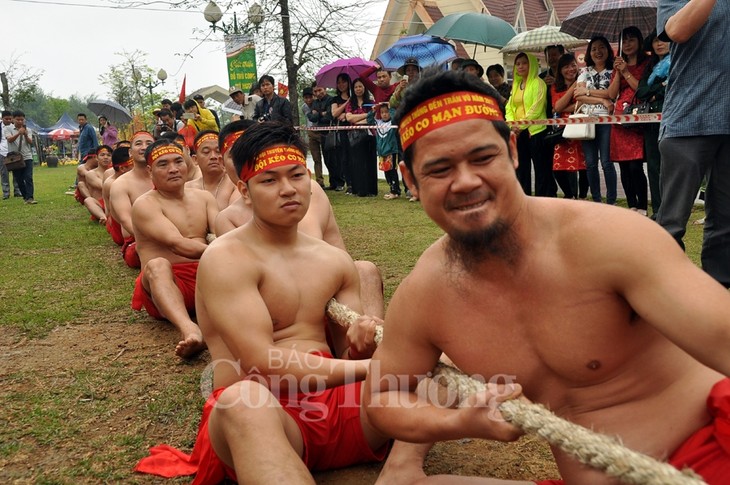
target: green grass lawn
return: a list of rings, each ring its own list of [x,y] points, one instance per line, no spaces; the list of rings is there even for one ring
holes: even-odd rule
[[[0,341],[7,350],[0,359],[0,379],[4,384],[0,397],[6,418],[0,432],[0,482],[45,483],[158,483],[132,473],[130,469],[152,443],[164,442],[190,449],[193,443],[201,405],[200,374],[207,362],[183,363],[172,354],[176,334],[168,325],[132,312],[128,305],[137,272],[126,267],[119,256],[119,250],[102,227],[90,221],[87,211],[65,192],[75,177],[75,167],[35,168],[36,205],[30,206],[15,198],[0,202],[0,320],[3,330]],[[335,213],[347,246],[354,259],[375,261],[383,275],[387,301],[426,247],[441,235],[441,230],[426,217],[419,204],[402,199],[383,201],[386,186],[381,180],[381,197],[364,199],[330,192]],[[686,239],[688,255],[697,263],[701,244],[702,227],[690,225]],[[704,216],[700,207],[693,213],[692,220]]]

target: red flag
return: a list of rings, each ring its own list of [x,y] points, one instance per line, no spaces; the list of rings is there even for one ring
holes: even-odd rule
[[[185,102],[186,94],[185,96],[186,86],[186,74],[184,77],[179,96],[179,103],[182,104]]]
[[[289,91],[289,90],[288,86],[280,82],[278,82],[278,95],[282,97],[288,97]]]

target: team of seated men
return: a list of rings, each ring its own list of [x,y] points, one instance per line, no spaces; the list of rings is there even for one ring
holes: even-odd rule
[[[383,340],[375,349],[376,326],[383,323],[382,278],[370,262],[355,263],[345,251],[328,199],[306,169],[306,148],[292,125],[235,121],[216,133],[199,132],[190,151],[169,139],[154,140],[149,133],[135,133],[129,147],[102,147],[84,169],[81,197],[93,216],[106,224],[129,265],[141,267],[131,304],[173,324],[182,334],[175,353],[186,359],[209,347],[213,367],[213,389],[204,406],[196,442],[191,456],[165,445],[152,448],[134,470],[166,476],[195,475],[195,483],[315,483],[310,472],[383,459],[391,451],[378,480],[379,484],[434,483],[508,483],[502,480],[446,476],[425,477],[421,464],[432,442],[467,437],[512,441],[523,432],[502,419],[496,407],[506,399],[529,399],[546,405],[565,419],[621,439],[624,445],[681,468],[690,467],[712,485],[727,483],[730,472],[730,370],[728,361],[730,298],[724,288],[694,265],[665,231],[648,219],[618,207],[526,196],[515,177],[517,140],[505,123],[493,89],[458,72],[429,72],[408,92],[396,117],[404,153],[403,173],[429,217],[446,232],[421,257],[390,301]],[[487,389],[455,405],[450,396],[435,392],[428,375],[442,354],[467,374],[489,381]],[[537,484],[614,484],[620,482],[585,466],[557,447],[552,450],[562,479]],[[325,320],[324,308],[333,297],[362,315],[348,328]]]

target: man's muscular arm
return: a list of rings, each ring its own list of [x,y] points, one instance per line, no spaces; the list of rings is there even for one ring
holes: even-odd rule
[[[111,215],[122,227],[126,236],[134,236],[134,230],[132,222],[132,204],[123,183],[113,183],[110,190]],[[121,182],[118,178],[116,182]]]
[[[715,5],[716,0],[691,0],[675,14],[671,16],[664,27],[664,32],[671,41],[677,43],[683,43],[689,40],[707,21]]]
[[[198,259],[208,247],[206,243],[185,237],[180,232],[178,228],[165,216],[159,203],[152,198],[143,196],[137,199],[132,208],[132,221],[135,232],[140,238],[143,234],[146,238],[151,239],[168,248],[175,254],[191,259]]]
[[[416,393],[418,382],[434,369],[441,353],[430,341],[430,333],[436,331],[429,323],[427,299],[435,297],[434,288],[413,280],[424,279],[424,273],[414,276],[415,272],[403,281],[393,297],[387,311],[384,338],[373,357],[364,390],[364,401],[370,422],[382,433],[395,438],[416,443],[420,443],[469,437],[510,441],[516,439],[521,435],[521,431],[498,419],[499,413],[489,406],[519,396],[521,389],[517,385],[509,389],[494,389],[473,395],[457,409],[435,405]]]
[[[315,390],[318,381],[326,383],[328,388],[344,384],[347,378],[361,380],[365,377],[368,361],[352,361],[325,358],[307,353],[307,349],[299,350],[276,346],[274,342],[273,323],[267,305],[258,289],[263,275],[257,256],[237,247],[235,256],[231,254],[227,241],[217,242],[201,259],[198,273],[198,299],[205,301],[207,318],[200,324],[205,336],[207,327],[218,333],[235,359],[240,360],[243,373],[249,373],[253,368],[266,382],[279,384],[278,375],[292,378],[302,391]]]
[[[695,266],[670,236],[660,227],[645,218],[636,217],[620,226],[609,223],[603,225],[601,240],[608,243],[600,249],[606,259],[610,257],[611,264],[607,266],[606,275],[638,315],[697,360],[725,375],[730,375],[730,293],[707,274]],[[630,236],[640,234],[641,244],[634,244],[640,238]]]

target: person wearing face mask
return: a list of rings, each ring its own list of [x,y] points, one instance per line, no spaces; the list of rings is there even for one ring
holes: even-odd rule
[[[644,50],[653,53],[649,58],[649,63],[643,74],[636,91],[637,100],[650,102],[651,113],[660,113],[663,109],[664,100],[671,61],[671,57],[669,53],[670,43],[659,39],[654,30],[644,42]],[[657,216],[661,202],[660,184],[661,160],[661,155],[659,151],[659,122],[642,125],[644,133],[644,147],[646,159],[653,219]]]

